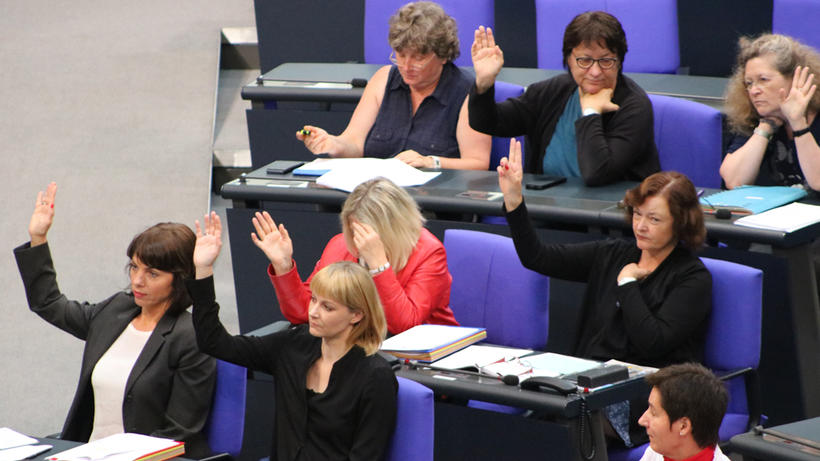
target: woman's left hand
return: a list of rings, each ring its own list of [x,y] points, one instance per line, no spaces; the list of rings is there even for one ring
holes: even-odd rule
[[[596,93],[585,93],[579,85],[579,97],[582,110],[592,109],[601,114],[618,110],[619,106],[612,101],[614,90],[611,88],[604,88]]]
[[[624,278],[634,278],[639,281],[647,277],[652,271],[645,269],[641,268],[635,263],[630,263],[623,267],[618,276],[617,279],[620,282]]]
[[[353,234],[353,242],[360,256],[370,269],[374,269],[384,265],[388,262],[383,242],[377,232],[369,225],[355,221],[351,221],[350,228]]]
[[[786,119],[793,130],[799,130],[808,127],[807,112],[808,106],[816,90],[817,86],[814,82],[814,74],[809,74],[809,68],[798,66],[795,69],[791,87],[787,96],[784,89],[780,89],[780,93],[782,100],[780,106],[781,112]]]
[[[201,279],[213,275],[213,265],[217,258],[220,252],[222,243],[221,238],[221,231],[222,227],[220,218],[216,212],[212,211],[209,216],[207,213],[204,218],[204,225],[201,229],[199,221],[195,221],[196,235],[197,238],[194,251],[193,260],[196,270],[196,278]]]
[[[418,168],[434,168],[434,163],[432,158],[428,156],[424,156],[420,154],[414,150],[407,150],[401,152],[394,157],[398,159],[411,166]]]

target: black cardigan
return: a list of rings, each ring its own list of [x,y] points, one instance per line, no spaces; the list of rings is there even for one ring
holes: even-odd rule
[[[575,122],[578,159],[581,175],[588,186],[602,185],[624,180],[639,181],[660,170],[657,149],[655,145],[652,107],[646,93],[633,81],[620,73],[612,99],[620,108],[613,112],[582,117]],[[506,137],[526,135],[526,153],[524,172],[542,173],[545,151],[551,140],[556,126],[569,98],[578,87],[570,74],[563,74],[553,78],[530,85],[522,96],[496,104],[494,100],[494,86],[479,96],[473,83],[468,104],[470,126],[477,131],[495,136]]]
[[[378,355],[366,356],[362,348],[355,346],[333,365],[327,389],[308,401],[306,385],[306,378],[309,367],[321,356],[321,339],[310,335],[307,324],[299,325],[283,331],[261,337],[245,336],[230,336],[219,321],[212,276],[201,280],[187,280],[186,284],[193,300],[193,320],[199,346],[203,351],[218,358],[256,370],[273,374],[275,381],[275,419],[271,460],[380,460],[386,449],[395,425],[398,383],[389,364]]]
[[[525,204],[506,214],[519,258],[525,267],[548,276],[588,283],[581,308],[583,312],[574,355],[599,360],[616,359],[638,364],[660,367],[675,363],[691,361],[702,362],[706,328],[711,310],[711,275],[699,259],[686,249],[678,246],[647,278],[618,287],[617,276],[625,265],[638,262],[641,252],[633,242],[622,240],[604,240],[575,244],[541,244],[530,222]]]

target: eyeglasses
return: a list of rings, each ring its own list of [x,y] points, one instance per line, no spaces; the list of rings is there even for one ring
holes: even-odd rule
[[[601,69],[608,69],[613,68],[618,61],[618,58],[606,57],[597,59],[585,56],[583,57],[576,57],[575,59],[578,66],[583,69],[588,69],[592,67],[596,62]]]
[[[421,55],[404,56],[395,54],[394,50],[390,55],[389,60],[394,64],[398,66],[412,69],[418,71],[425,67],[435,56],[435,53],[429,53],[429,56],[425,57]],[[412,64],[408,64],[408,61],[416,61]]]

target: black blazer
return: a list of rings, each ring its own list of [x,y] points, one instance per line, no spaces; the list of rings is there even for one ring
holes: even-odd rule
[[[178,316],[166,315],[161,319],[142,350],[127,380],[122,412],[124,431],[185,441],[186,445],[186,457],[203,457],[210,453],[203,431],[209,412],[215,381],[215,360],[198,351],[190,313],[184,312]],[[62,438],[80,442],[87,442],[93,427],[94,405],[91,375],[96,363],[140,311],[131,294],[122,291],[97,304],[81,303],[68,300],[59,290],[48,244],[32,247],[27,243],[13,250],[24,283],[30,309],[50,323],[80,339],[85,341],[81,372],[75,395],[62,431]]]

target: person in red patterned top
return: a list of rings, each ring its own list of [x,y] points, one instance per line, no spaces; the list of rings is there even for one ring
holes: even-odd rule
[[[282,313],[287,320],[295,324],[307,323],[307,309],[311,294],[309,285],[313,275],[327,265],[343,260],[357,262],[369,269],[379,293],[390,333],[397,334],[416,325],[427,324],[458,325],[449,306],[450,289],[452,278],[447,268],[445,249],[440,241],[422,226],[426,223],[415,202],[406,191],[384,178],[377,178],[358,185],[344,203],[340,218],[343,232],[333,237],[326,246],[310,277],[303,283],[296,269],[291,238],[283,224],[277,224],[267,212],[257,212],[253,220],[255,231],[251,238],[270,260],[268,273],[276,291]]]

